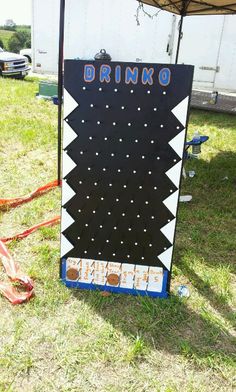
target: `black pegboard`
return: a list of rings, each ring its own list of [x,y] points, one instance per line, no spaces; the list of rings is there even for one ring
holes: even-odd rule
[[[65,256],[157,266],[163,266],[157,256],[173,245],[160,230],[164,225],[176,218],[162,202],[179,188],[164,173],[182,160],[168,143],[185,128],[171,112],[191,91],[193,67],[181,65],[173,66],[157,64],[109,63],[112,75],[117,65],[121,65],[122,77],[121,83],[116,83],[112,77],[110,83],[99,81],[100,62],[65,60],[65,89],[79,105],[64,119],[77,135],[76,139],[66,147],[66,153],[77,165],[64,178],[76,194],[63,206],[75,221],[62,233],[74,247]],[[124,73],[127,66],[138,68],[141,75],[143,67],[153,67],[155,76],[153,85],[124,83]],[[83,76],[85,64],[93,64],[96,71],[96,77],[94,81],[86,83]],[[168,86],[160,85],[157,75],[165,66],[171,71],[171,79]]]

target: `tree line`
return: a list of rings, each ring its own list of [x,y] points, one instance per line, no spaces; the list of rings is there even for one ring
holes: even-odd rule
[[[7,44],[4,45],[3,38],[2,40],[0,36],[0,47],[4,48],[6,50],[17,53],[22,49],[25,48],[30,48],[31,46],[31,30],[30,26],[16,26],[11,28],[4,26],[0,26],[0,30],[8,30],[12,31],[12,34],[7,43]]]

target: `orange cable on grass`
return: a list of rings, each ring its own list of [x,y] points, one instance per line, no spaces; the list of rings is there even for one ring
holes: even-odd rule
[[[0,198],[0,210],[6,209],[8,208],[17,207],[17,206],[30,201],[38,196],[43,194],[56,187],[62,184],[61,183],[57,181],[59,180],[55,180],[45,185],[38,188],[29,194],[25,196],[12,198]]]
[[[33,296],[34,292],[34,286],[33,282],[30,277],[22,273],[18,264],[14,260],[10,254],[5,244],[6,243],[18,239],[22,239],[34,232],[41,227],[47,227],[56,224],[60,222],[60,216],[56,216],[56,217],[33,226],[30,228],[22,232],[10,237],[0,239],[0,258],[4,267],[6,273],[9,278],[13,283],[17,283],[19,286],[19,288],[7,283],[0,281],[0,293],[6,297],[12,304],[20,304],[28,300]],[[26,202],[27,202],[40,195],[43,194],[53,188],[60,185],[57,179],[44,186],[40,187],[28,195],[23,197],[12,198],[6,199],[0,199],[0,209],[11,207],[15,207]]]
[[[57,216],[47,221],[42,222],[29,228],[22,232],[14,235],[10,237],[0,238],[0,241],[4,243],[19,239],[22,239],[34,232],[41,227],[46,227],[51,226],[60,222],[60,216]]]

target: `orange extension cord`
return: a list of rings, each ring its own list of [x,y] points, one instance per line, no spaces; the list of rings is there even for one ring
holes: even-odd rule
[[[25,196],[13,198],[4,198],[0,199],[0,210],[6,210],[10,208],[16,207],[24,203],[28,202],[37,197],[60,185],[61,183],[56,180],[55,180],[43,186],[36,189],[36,190]]]
[[[23,239],[41,227],[45,227],[60,223],[60,216],[53,217],[54,218],[35,225],[28,229],[20,233],[10,237],[0,239],[0,257],[6,273],[9,278],[15,285],[3,282],[0,281],[0,292],[13,304],[20,304],[30,299],[34,293],[34,285],[32,280],[26,275],[21,272],[18,264],[14,260],[10,254],[5,244],[16,239]],[[56,180],[37,189],[28,195],[21,197],[4,199],[0,199],[0,210],[6,210],[18,206],[31,200],[36,197],[41,195],[61,184]]]

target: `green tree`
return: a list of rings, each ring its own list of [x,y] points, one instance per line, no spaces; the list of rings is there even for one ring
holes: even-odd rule
[[[31,48],[31,38],[27,40],[25,44],[26,49],[27,48]]]
[[[5,30],[12,31],[16,31],[16,26],[8,26],[4,25],[3,29]]]
[[[22,49],[31,47],[31,36],[29,31],[24,30],[14,33],[12,36],[9,40],[8,43],[8,48],[9,50],[14,52],[18,52]]]
[[[17,53],[22,49],[22,45],[20,40],[19,39],[16,34],[13,34],[11,38],[9,39],[8,43],[8,47],[9,51],[11,51]]]

